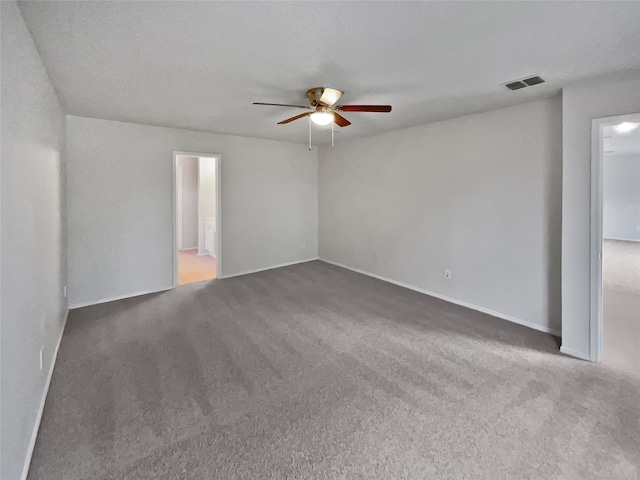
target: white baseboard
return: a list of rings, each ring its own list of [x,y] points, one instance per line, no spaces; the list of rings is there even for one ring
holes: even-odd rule
[[[314,258],[309,258],[301,260],[280,264],[266,267],[262,268],[244,271],[227,275],[222,276],[217,278],[223,279],[250,274],[273,269],[304,263],[316,260],[318,260],[318,257],[312,257]]]
[[[105,303],[113,301],[145,295],[153,293],[158,293],[170,290],[177,287],[175,286],[170,286],[160,289],[143,291],[111,297],[104,298],[96,300],[71,304],[69,305],[69,309],[73,309]],[[217,277],[218,279],[234,277],[258,272],[307,262],[319,259],[316,257],[305,259],[281,264],[266,267]]]
[[[137,292],[111,297],[85,302],[82,302],[69,305],[69,309],[74,309],[113,301],[145,295],[153,293],[158,293],[173,289],[174,285],[169,287],[167,287],[155,290],[150,290]]]
[[[591,359],[589,355],[583,353],[561,345],[560,349],[561,353],[583,360],[587,361],[591,361]]]
[[[193,250],[198,249],[198,248],[197,244],[196,246],[190,247],[184,247],[179,249],[180,251]]]
[[[29,444],[21,476],[21,480],[26,480],[28,475],[30,465],[43,413],[46,400],[58,354],[59,349],[66,326],[68,315],[68,310],[67,310],[60,334],[56,345],[54,351],[50,367],[48,372],[44,390],[40,403],[36,419]]]
[[[362,274],[387,282],[443,300],[499,318],[559,337],[561,337],[561,332],[557,330],[553,329],[492,310],[430,291],[408,284],[362,270],[339,263],[321,258],[318,258],[322,261],[334,265]]]
[[[640,242],[640,239],[623,238],[611,237],[603,237],[604,240],[612,240],[619,241],[632,242],[636,242],[636,243]]]

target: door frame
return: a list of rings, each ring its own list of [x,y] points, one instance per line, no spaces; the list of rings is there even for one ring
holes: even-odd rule
[[[177,156],[186,156],[215,158],[216,191],[216,236],[215,240],[216,260],[216,279],[222,278],[222,210],[221,206],[222,192],[221,187],[222,159],[220,154],[211,153],[180,151],[174,151],[172,157],[173,198],[172,205],[172,215],[173,219],[172,226],[172,258],[173,288],[178,287],[178,278],[179,268],[178,264],[177,213]]]
[[[597,363],[601,362],[601,352],[603,328],[603,295],[602,272],[603,226],[603,189],[602,185],[603,157],[603,131],[604,127],[615,125],[627,121],[636,122],[640,121],[640,113],[634,113],[593,119],[591,129],[591,199],[590,272],[590,360]]]

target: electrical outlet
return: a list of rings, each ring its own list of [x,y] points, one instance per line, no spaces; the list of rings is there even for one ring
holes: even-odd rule
[[[450,279],[452,278],[452,274],[451,270],[447,269],[446,268],[444,272],[444,276],[446,279]]]
[[[301,248],[305,249],[307,245],[306,241],[301,243]]]
[[[636,226],[636,231],[640,232],[640,226]]]
[[[43,349],[40,349],[39,357],[39,361],[40,369],[41,371],[43,368]]]
[[[67,286],[65,285],[63,289],[63,294],[66,299],[67,296]]]

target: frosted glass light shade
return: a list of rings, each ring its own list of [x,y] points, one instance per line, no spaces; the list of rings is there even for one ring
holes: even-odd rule
[[[333,113],[329,112],[316,112],[311,115],[311,119],[315,124],[323,126],[329,124],[334,121],[334,117]]]

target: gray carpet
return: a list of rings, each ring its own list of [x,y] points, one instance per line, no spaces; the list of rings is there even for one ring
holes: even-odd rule
[[[640,242],[622,241],[605,239],[603,243],[603,325],[601,357],[602,362],[617,369],[623,369],[631,372],[640,372]]]
[[[640,378],[560,355],[557,338],[317,261],[246,276],[189,285],[167,292],[72,311],[65,331],[32,462],[29,479],[338,479],[638,479],[640,456]]]

